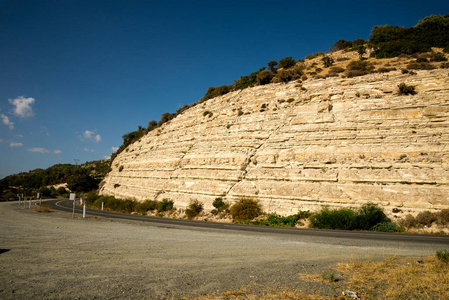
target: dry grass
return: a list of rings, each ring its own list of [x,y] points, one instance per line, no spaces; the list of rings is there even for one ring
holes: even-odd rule
[[[445,263],[434,257],[409,257],[403,258],[391,257],[380,261],[356,261],[349,263],[341,263],[336,265],[335,269],[338,280],[332,282],[322,274],[299,274],[299,279],[303,281],[325,283],[330,284],[335,291],[336,295],[342,295],[341,292],[345,290],[355,291],[361,299],[449,299],[449,263]],[[218,294],[201,296],[193,299],[204,300],[220,299],[227,300],[234,300],[238,299],[249,300],[262,299],[266,300],[279,299],[303,299],[307,300],[328,299],[351,299],[345,296],[335,297],[328,297],[307,294],[300,291],[288,289],[266,292],[257,294],[250,288],[243,288],[238,290],[229,291]]]
[[[290,291],[270,292],[258,295],[254,295],[252,292],[245,289],[240,290],[230,291],[224,293],[220,295],[209,295],[197,297],[193,299],[202,300],[213,300],[217,299],[222,300],[261,300],[259,299],[267,300],[294,299],[313,300],[317,300],[334,299],[336,298],[325,297],[316,295],[312,295],[306,294],[296,291],[288,290]]]
[[[34,208],[36,212],[52,212],[51,208],[47,205],[45,204],[40,205],[42,206],[35,206]]]
[[[356,262],[345,264],[344,263],[337,265],[337,270],[345,280],[344,284],[346,289],[357,291],[359,295],[363,299],[449,299],[449,264],[438,261],[435,257],[415,258],[411,257],[405,258],[392,257],[378,262],[374,261]]]

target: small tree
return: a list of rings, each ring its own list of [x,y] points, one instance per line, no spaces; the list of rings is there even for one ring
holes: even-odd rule
[[[262,70],[257,76],[257,83],[258,85],[262,85],[269,84],[274,76],[275,75],[271,72],[267,70]]]
[[[334,61],[335,60],[331,57],[327,56],[323,56],[322,59],[321,59],[324,65],[324,67],[328,68],[329,67],[333,65]]]
[[[195,217],[203,211],[203,204],[197,200],[191,200],[189,205],[185,212],[187,216],[189,219],[193,219]]]
[[[279,67],[282,68],[287,69],[294,66],[296,64],[296,60],[295,60],[291,57],[285,57],[279,61]]]
[[[274,73],[277,71],[276,67],[278,64],[278,62],[276,61],[271,61],[267,63],[268,66],[270,71]]]
[[[401,95],[412,95],[416,94],[415,90],[415,86],[404,84],[406,83],[400,83],[398,86],[400,96]]]
[[[260,203],[256,200],[252,198],[246,197],[241,197],[237,202],[232,205],[230,209],[230,213],[236,222],[240,222],[244,221],[251,220],[258,216],[262,213],[262,209]]]

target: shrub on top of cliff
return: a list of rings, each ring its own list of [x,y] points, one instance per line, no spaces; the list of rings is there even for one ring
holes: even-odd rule
[[[200,101],[201,102],[203,102],[209,99],[213,98],[229,93],[232,89],[232,85],[221,85],[223,86],[213,87],[209,87],[205,95]]]
[[[370,73],[374,70],[374,66],[370,63],[367,61],[358,60],[356,61],[352,61],[347,65],[346,74],[347,77],[352,77],[365,75]]]
[[[295,66],[296,62],[295,58],[294,60],[290,55],[290,57],[286,57],[280,60],[278,64],[279,68],[287,69],[292,67]]]
[[[257,85],[265,85],[270,83],[272,79],[275,75],[271,72],[267,70],[264,70],[259,73],[258,74],[256,79]]]
[[[323,52],[317,52],[313,54],[309,54],[305,56],[305,59],[310,60],[317,57],[325,55]]]
[[[191,200],[185,212],[188,218],[188,219],[192,219],[198,215],[203,211],[203,204],[197,200]]]
[[[242,222],[246,221],[251,220],[259,216],[262,212],[262,208],[259,202],[255,199],[248,197],[241,197],[230,207],[230,213],[233,218],[234,222]]]
[[[404,84],[406,83],[400,83],[398,86],[400,96],[401,95],[412,95],[416,94],[415,87],[415,86]]]
[[[267,65],[269,69],[272,73],[276,73],[277,72],[277,68],[276,68],[278,64],[278,62],[276,61],[269,61],[267,64]]]
[[[157,211],[160,212],[169,211],[173,209],[174,203],[173,201],[167,198],[165,198],[161,200],[163,201],[158,202],[157,205]]]
[[[254,72],[247,76],[241,76],[240,79],[236,80],[235,81],[233,85],[234,87],[234,89],[239,90],[254,86],[257,84],[257,75],[263,70],[259,70],[255,72]]]
[[[437,16],[433,15],[420,20],[417,25],[409,28],[388,25],[380,26],[374,26],[370,36],[370,43],[375,49],[375,56],[378,58],[388,58],[395,57],[402,54],[406,54],[421,53],[430,51],[432,47],[445,47],[447,44],[447,38],[449,31],[449,15],[442,16],[440,15]]]

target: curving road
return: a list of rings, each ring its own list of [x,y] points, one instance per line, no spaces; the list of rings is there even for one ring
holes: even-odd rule
[[[112,219],[161,224],[176,227],[205,228],[211,229],[230,230],[265,233],[274,234],[272,233],[299,236],[306,236],[333,239],[355,239],[359,244],[361,240],[366,240],[372,242],[382,242],[409,243],[414,244],[419,243],[429,245],[444,245],[449,247],[449,235],[414,234],[353,231],[331,230],[292,228],[285,228],[236,224],[199,221],[180,219],[163,218],[128,214],[87,208],[86,215]],[[65,199],[55,199],[44,201],[53,209],[71,213],[73,210],[73,201]],[[77,205],[75,209],[76,216],[82,215],[82,207]]]
[[[434,256],[436,250],[449,249],[449,236],[396,234],[266,227],[159,218],[124,214],[88,209],[86,219],[82,219],[82,207],[76,206],[76,218],[71,218],[73,201],[59,199],[45,201],[56,212],[47,214],[37,212],[16,202],[0,203],[0,299],[180,299],[249,288],[254,294],[287,289],[332,297],[342,295],[337,285],[304,280],[297,274],[322,274],[337,263],[362,260],[378,260],[393,256]]]

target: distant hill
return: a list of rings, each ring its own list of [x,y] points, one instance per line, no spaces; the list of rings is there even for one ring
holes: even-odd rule
[[[16,198],[19,193],[23,193],[29,196],[35,196],[38,192],[45,197],[67,196],[69,192],[63,185],[58,188],[52,186],[64,184],[72,191],[89,191],[98,188],[98,184],[102,180],[109,170],[109,160],[101,160],[84,163],[80,165],[64,164],[58,164],[45,169],[36,169],[28,172],[24,172],[8,176],[0,180],[0,200],[12,200]]]

